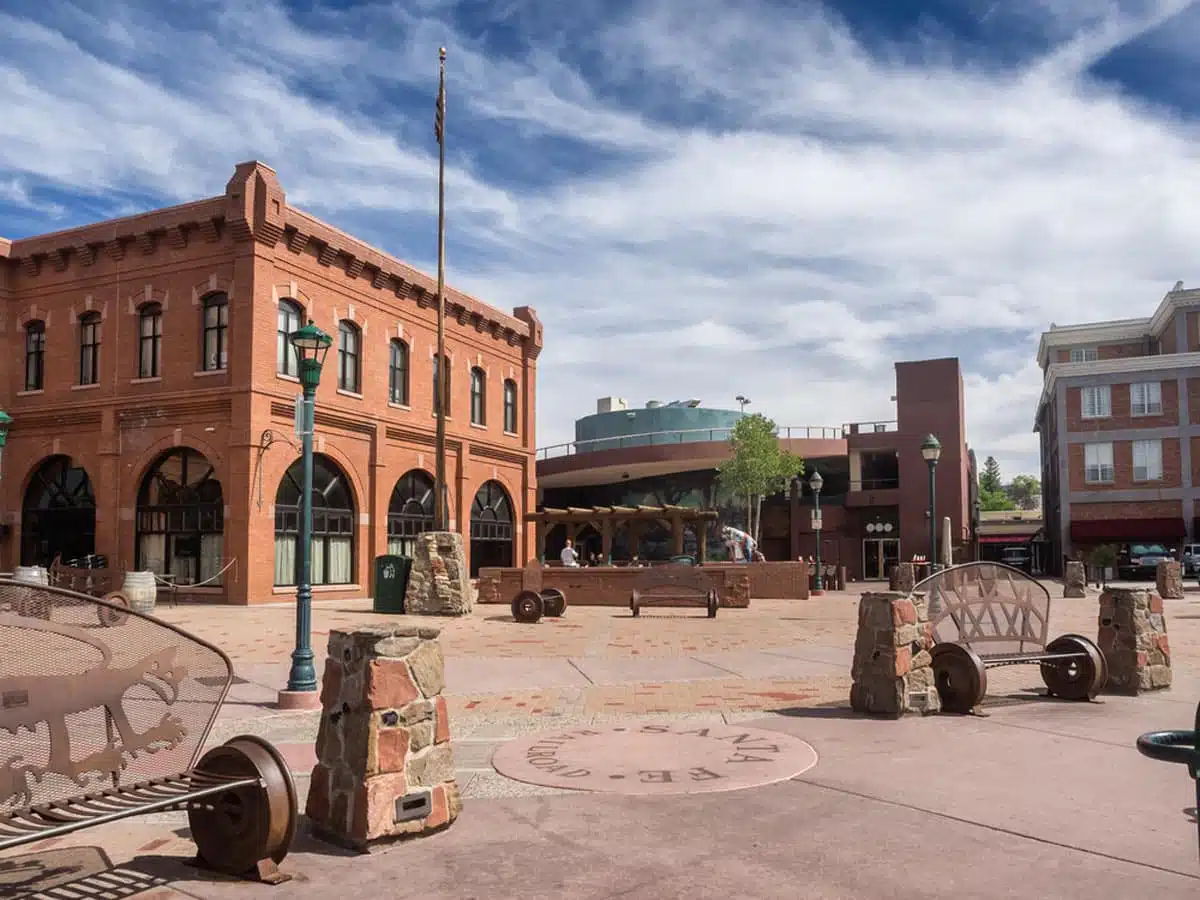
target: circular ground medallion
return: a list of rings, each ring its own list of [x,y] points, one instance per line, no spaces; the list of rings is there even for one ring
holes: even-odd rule
[[[493,755],[493,767],[502,775],[521,782],[566,789],[623,794],[668,794],[730,791],[787,780],[800,775],[817,764],[817,753],[807,742],[779,732],[725,725],[699,725],[693,722],[641,723],[618,727],[600,727],[549,734],[508,742]]]

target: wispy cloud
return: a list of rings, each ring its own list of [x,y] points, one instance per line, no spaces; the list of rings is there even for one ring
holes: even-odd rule
[[[1088,75],[1097,60],[1173,20],[1185,2],[1071,3],[1061,0],[966,1],[986,38],[968,46],[931,27],[904,45],[866,37],[821,4],[586,2],[560,11],[522,0],[491,6],[486,22],[449,0],[290,9],[272,0],[249,6],[228,1],[209,4],[24,3],[0,20],[0,79],[8,88],[0,129],[0,207],[54,210],[33,200],[47,191],[115,209],[217,193],[237,160],[258,156],[276,166],[291,199],[418,264],[431,264],[436,170],[431,124],[437,46],[449,47],[450,275],[455,282],[500,306],[534,303],[548,325],[539,396],[540,442],[562,441],[596,396],[620,393],[635,401],[695,397],[726,405],[741,391],[782,424],[829,424],[890,416],[891,362],[898,357],[960,355],[968,372],[969,440],[1011,470],[1036,468],[1036,442],[1029,429],[1040,377],[1032,361],[1037,333],[1047,325],[1146,311],[1185,270],[1200,231],[1200,214],[1184,189],[1200,176],[1194,117]],[[987,36],[1010,43],[1028,34],[1016,50],[990,53]]]

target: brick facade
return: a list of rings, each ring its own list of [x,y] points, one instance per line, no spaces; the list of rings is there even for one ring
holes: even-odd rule
[[[0,404],[14,417],[0,481],[7,532],[0,541],[0,566],[16,566],[35,528],[24,511],[27,487],[41,488],[39,469],[49,457],[64,456],[88,473],[94,496],[94,549],[116,567],[133,568],[139,561],[139,495],[165,454],[182,447],[202,455],[213,471],[206,484],[220,486],[216,509],[224,514],[221,559],[238,561],[213,598],[236,603],[266,602],[292,594],[295,588],[274,586],[275,498],[282,479],[300,454],[292,423],[298,380],[278,370],[277,347],[280,303],[288,301],[333,337],[317,397],[314,449],[347,484],[354,514],[346,517],[353,544],[350,582],[318,586],[318,596],[363,596],[370,592],[374,557],[387,551],[389,501],[400,478],[415,469],[431,480],[434,469],[433,361],[436,343],[436,285],[429,277],[288,205],[273,170],[252,161],[239,165],[223,196],[83,228],[0,244],[0,334],[9,364],[0,367]],[[447,472],[451,527],[469,537],[469,510],[481,487],[509,500],[512,562],[522,565],[532,553],[532,535],[522,529],[522,518],[536,503],[535,453],[536,364],[543,333],[535,311],[523,306],[507,315],[447,288],[447,337],[451,398],[447,429]],[[146,371],[139,335],[149,303],[161,310],[161,363]],[[95,384],[81,370],[82,317],[89,312],[99,317],[99,348]],[[357,338],[359,382],[339,386],[339,324]],[[389,397],[389,364],[394,340],[407,347],[407,388],[395,403]],[[43,380],[26,383],[28,328],[44,327]],[[204,329],[205,306],[225,297],[224,352],[217,352],[216,328]],[[470,422],[472,369],[482,377],[483,423]],[[516,430],[505,428],[506,383],[516,414]]]
[[[1090,483],[1086,481],[1084,444],[1074,443],[1069,445],[1068,454],[1071,490],[1096,492],[1142,489],[1178,488],[1181,484],[1181,463],[1180,442],[1178,438],[1161,439],[1161,448],[1163,469],[1162,478],[1151,481],[1135,481],[1133,477],[1133,441],[1111,441],[1113,449],[1113,481],[1109,483]]]
[[[1111,415],[1100,417],[1084,418],[1081,411],[1083,387],[1071,387],[1066,391],[1067,407],[1067,429],[1073,433],[1082,433],[1134,429],[1147,429],[1177,426],[1179,422],[1179,392],[1177,379],[1162,380],[1157,376],[1148,376],[1143,379],[1131,375],[1128,382],[1118,383],[1110,385]],[[1151,415],[1131,415],[1131,385],[1137,383],[1156,383],[1160,384],[1162,413]]]

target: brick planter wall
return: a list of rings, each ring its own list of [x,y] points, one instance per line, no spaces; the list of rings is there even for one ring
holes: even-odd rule
[[[569,606],[628,607],[634,582],[647,570],[627,567],[586,567],[572,568],[548,566],[541,570],[542,589],[557,588],[563,590]],[[748,606],[751,594],[749,566],[744,564],[714,564],[701,567],[712,580],[724,608],[743,608]],[[522,589],[524,568],[483,568],[479,573],[477,603],[509,605]]]
[[[1136,695],[1144,691],[1168,688],[1172,681],[1169,646],[1162,599],[1155,591],[1144,589],[1129,589],[1109,586],[1100,596],[1098,644],[1109,666],[1108,693]]]
[[[860,599],[850,698],[851,707],[857,712],[898,718],[908,711],[930,713],[940,710],[940,701],[936,691],[929,650],[933,647],[933,636],[928,624],[926,603],[923,594],[911,595],[900,592],[864,592]]]
[[[452,823],[462,808],[454,773],[448,716],[443,696],[444,664],[437,627],[400,624],[331,631],[321,696],[323,710],[316,745],[317,763],[313,770],[306,811],[317,837],[364,852],[383,840],[435,831]],[[431,806],[427,816],[397,823],[397,804],[402,798],[419,801],[427,793]]]

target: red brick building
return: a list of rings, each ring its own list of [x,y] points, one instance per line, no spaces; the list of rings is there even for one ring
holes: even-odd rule
[[[1057,564],[1100,543],[1161,542],[1173,547],[1197,538],[1196,502],[1200,487],[1200,290],[1184,290],[1181,283],[1167,293],[1151,317],[1059,327],[1054,326],[1042,335],[1038,358],[1045,375],[1034,427],[1041,439],[1045,527]]]
[[[294,435],[293,412],[299,386],[287,334],[310,318],[334,338],[317,396],[313,560],[317,596],[363,596],[370,592],[376,555],[406,551],[414,534],[432,527],[436,282],[403,263],[289,205],[274,170],[256,161],[239,164],[223,195],[132,217],[0,244],[0,336],[9,362],[0,368],[0,404],[14,418],[0,476],[0,567],[100,554],[114,567],[151,570],[233,604],[282,600],[294,593],[299,501],[299,441]],[[524,562],[533,551],[522,520],[536,498],[534,459],[536,361],[542,345],[542,328],[533,308],[519,307],[509,315],[448,288],[447,351],[451,399],[446,432],[451,526],[466,536],[472,565]]]

